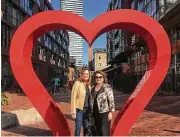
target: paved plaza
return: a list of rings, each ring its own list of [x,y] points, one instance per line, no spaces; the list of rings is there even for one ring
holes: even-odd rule
[[[173,136],[176,135],[180,135],[180,96],[155,96],[149,104],[133,126],[129,134],[130,135],[134,136],[147,135],[169,135]],[[2,136],[50,136],[52,135],[48,127],[44,121],[36,121],[38,122],[34,122],[2,130]],[[70,102],[69,104],[70,99],[68,94],[63,91],[63,89],[62,89],[60,94],[53,95],[54,100],[55,100],[59,107],[66,117],[71,131],[72,136],[73,135],[74,127],[74,122],[71,117],[70,114]],[[10,112],[16,110],[25,110],[29,109],[33,107],[29,100],[28,100],[26,96],[20,94],[14,93],[13,94],[9,94],[12,100],[12,104],[8,106],[2,106],[2,111],[5,112]],[[115,92],[114,95],[115,95],[116,111],[113,117],[113,121],[116,115],[117,115],[118,111],[124,102],[128,97],[129,96],[128,94],[124,94],[120,92]]]

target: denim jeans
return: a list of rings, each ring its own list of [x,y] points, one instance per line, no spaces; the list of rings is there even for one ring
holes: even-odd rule
[[[53,93],[60,93],[59,90],[59,86],[58,85],[54,85]]]
[[[81,128],[81,126],[83,126],[83,133],[85,136],[85,131],[84,130],[87,126],[87,124],[88,116],[87,118],[88,108],[84,108],[83,110],[77,109],[76,108],[76,113],[75,128],[75,136],[80,136]]]

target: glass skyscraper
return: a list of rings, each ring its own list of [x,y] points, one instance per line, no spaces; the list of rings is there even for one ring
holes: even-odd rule
[[[83,38],[77,34],[73,32],[68,32],[70,41],[69,46],[69,51],[70,57],[72,57],[76,59],[76,66],[78,67],[83,66]],[[82,17],[83,15],[83,1],[81,0],[61,0],[61,10],[66,11],[68,11],[78,15]]]

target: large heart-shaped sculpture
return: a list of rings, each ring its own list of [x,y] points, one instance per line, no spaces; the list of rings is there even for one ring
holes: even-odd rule
[[[65,118],[52,99],[37,77],[34,71],[32,66],[31,57],[33,45],[34,40],[35,40],[46,32],[52,30],[61,29],[73,31],[77,33],[83,37],[88,43],[91,46],[95,39],[103,33],[115,29],[123,29],[127,30],[132,31],[138,34],[144,39],[147,44],[149,51],[149,57],[150,57],[148,69],[140,83],[138,85],[133,93],[123,107],[123,108],[119,113],[113,125],[112,131],[112,135],[128,135],[128,133],[133,124],[150,100],[160,85],[164,78],[167,72],[169,66],[170,60],[170,44],[166,33],[161,25],[156,21],[152,18],[140,12],[132,10],[117,10],[108,12],[99,16],[89,23],[84,19],[74,14],[68,12],[60,11],[50,11],[42,12],[33,16],[24,22],[17,30],[14,35],[11,43],[10,54],[10,60],[12,68],[14,74],[16,79],[24,91],[31,102],[41,115],[51,130],[54,135],[70,135],[69,127]]]

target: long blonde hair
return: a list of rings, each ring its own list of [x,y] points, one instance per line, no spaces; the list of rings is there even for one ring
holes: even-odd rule
[[[89,73],[89,78],[86,82],[86,86],[89,87],[91,83],[91,73],[89,69],[90,68],[83,68],[80,73],[80,76],[78,80],[81,82],[83,82],[83,81],[82,77],[85,71],[87,70]]]

